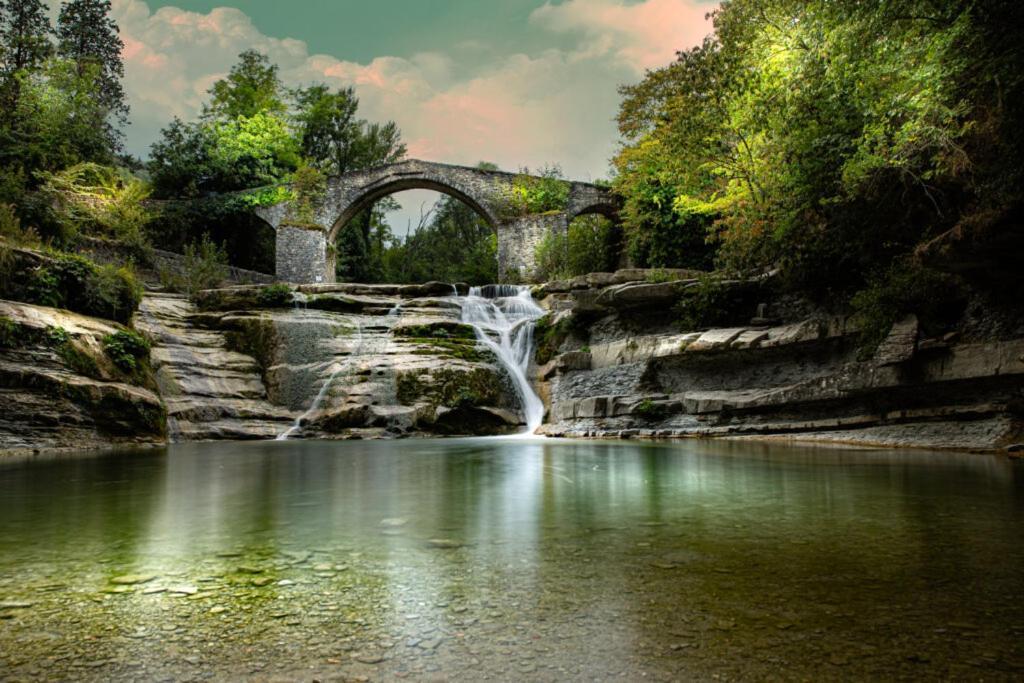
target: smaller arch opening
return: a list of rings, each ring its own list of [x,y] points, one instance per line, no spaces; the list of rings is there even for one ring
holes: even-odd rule
[[[593,272],[610,272],[620,267],[622,260],[622,232],[619,223],[597,211],[576,214],[569,222],[565,233],[550,233],[539,244],[536,251],[537,277],[541,280],[555,280],[566,279]]]

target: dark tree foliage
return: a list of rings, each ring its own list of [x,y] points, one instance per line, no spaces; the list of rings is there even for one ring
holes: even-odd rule
[[[122,56],[124,45],[119,35],[119,28],[110,16],[110,0],[72,0],[62,5],[57,30],[59,56],[76,63],[80,77],[91,69],[95,69],[98,86],[96,96],[99,102],[122,124],[126,122],[129,109],[121,81],[124,75]],[[112,137],[116,139],[116,134],[111,127]]]
[[[18,72],[36,70],[53,51],[50,36],[52,29],[44,3],[40,0],[0,0],[0,75],[5,82]]]
[[[493,228],[469,206],[453,197],[445,196],[440,199],[420,226],[402,242],[396,240],[382,255],[384,280],[390,282],[422,282],[434,280],[449,282],[466,282],[473,285],[489,284],[498,281],[496,244],[496,236]]]
[[[980,234],[1013,223],[1024,198],[1024,43],[1012,26],[1024,25],[1024,4],[1014,0],[890,0],[886,2],[835,2],[831,0],[726,0],[714,14],[715,33],[700,46],[680,53],[674,64],[649,72],[640,83],[625,87],[618,121],[624,144],[616,158],[616,188],[624,200],[625,237],[632,256],[640,265],[681,266],[705,262],[715,249],[718,268],[747,274],[778,268],[789,285],[831,303],[847,303],[857,291],[895,291],[880,281],[903,282],[910,257],[944,236]]]

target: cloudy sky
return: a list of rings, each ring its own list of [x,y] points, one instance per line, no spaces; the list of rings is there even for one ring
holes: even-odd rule
[[[241,51],[255,47],[280,65],[282,79],[290,86],[317,81],[336,86],[354,85],[361,100],[361,115],[372,120],[396,120],[414,158],[464,164],[490,160],[509,170],[558,162],[569,177],[586,180],[605,177],[616,142],[617,85],[636,82],[646,69],[670,63],[676,51],[699,43],[710,28],[704,16],[715,4],[699,0],[332,0],[111,0],[125,46],[125,84],[132,110],[127,137],[128,151],[143,158],[162,127],[175,115],[187,120],[196,117],[212,83],[225,75]]]

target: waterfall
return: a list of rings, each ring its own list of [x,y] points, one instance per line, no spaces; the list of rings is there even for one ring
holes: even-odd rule
[[[461,320],[474,328],[479,341],[492,351],[507,371],[519,396],[527,426],[527,433],[531,434],[542,424],[544,409],[543,403],[533,390],[525,375],[532,355],[533,335],[536,320],[546,312],[533,301],[528,287],[508,285],[490,285],[485,287],[473,287],[461,301]]]

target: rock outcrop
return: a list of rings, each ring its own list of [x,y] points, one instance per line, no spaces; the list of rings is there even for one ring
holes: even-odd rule
[[[786,315],[774,325],[751,306],[752,324],[678,333],[669,311],[693,284],[684,279],[668,283],[624,283],[621,274],[594,274],[571,285],[548,285],[537,291],[552,313],[547,326],[549,346],[536,375],[545,385],[549,411],[545,434],[566,436],[657,437],[771,435],[869,444],[994,450],[1020,441],[1024,430],[1024,338],[960,344],[952,338],[924,339],[913,316],[900,320],[870,358],[864,358],[856,328],[844,317]]]
[[[423,285],[367,285],[349,284],[302,286],[286,297],[270,297],[268,288],[255,286],[226,288],[200,293],[198,311],[184,299],[168,295],[147,295],[136,324],[154,339],[154,361],[168,411],[172,437],[183,439],[238,438],[269,438],[288,433],[290,437],[350,438],[393,437],[418,433],[455,435],[504,433],[516,429],[520,422],[516,396],[496,359],[477,343],[473,329],[459,322],[461,311],[452,284],[430,283]]]
[[[51,308],[0,300],[0,451],[98,447],[121,444],[158,443],[164,440],[165,427],[163,407],[148,372],[142,369],[130,375],[117,367],[105,351],[104,339],[125,329],[114,323]]]
[[[169,438],[174,441],[222,439],[267,439],[283,432],[294,418],[294,412],[269,402],[258,365],[254,358],[228,348],[228,339],[223,331],[205,324],[193,305],[183,294],[147,293],[135,318],[135,326],[152,340],[151,362],[167,412]]]

